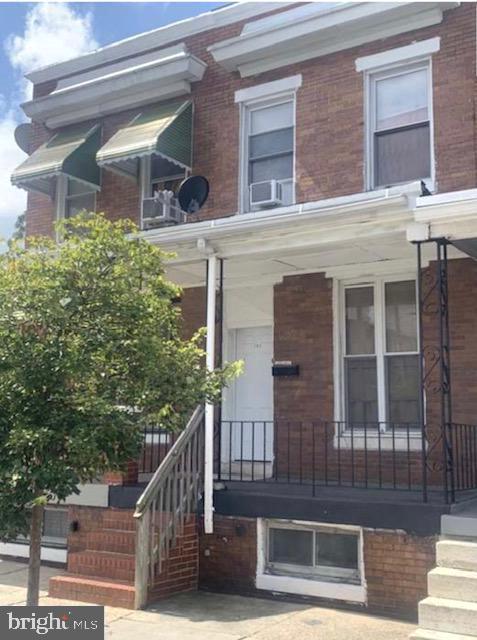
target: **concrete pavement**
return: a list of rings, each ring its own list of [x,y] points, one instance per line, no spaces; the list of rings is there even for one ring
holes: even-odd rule
[[[168,598],[142,612],[112,607],[105,607],[107,630],[106,637],[115,640],[128,640],[145,637],[149,640],[245,640],[305,640],[406,640],[415,625],[368,615],[307,605],[203,592],[196,592]],[[0,605],[25,604],[27,569],[26,564],[4,560],[0,560]],[[74,602],[47,597],[48,578],[61,572],[57,569],[41,567],[41,595],[40,604],[80,604]]]

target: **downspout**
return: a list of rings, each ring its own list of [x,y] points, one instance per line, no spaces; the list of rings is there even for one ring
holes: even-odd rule
[[[198,239],[197,248],[207,259],[207,302],[206,327],[207,331],[206,344],[206,366],[208,371],[213,371],[215,367],[215,334],[216,300],[217,257],[213,248],[203,239]],[[213,496],[214,438],[214,404],[207,402],[205,406],[205,427],[204,450],[204,530],[206,534],[213,533]]]

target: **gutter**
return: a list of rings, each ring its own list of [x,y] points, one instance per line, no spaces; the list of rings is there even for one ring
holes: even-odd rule
[[[195,223],[188,223],[178,226],[141,232],[141,236],[152,242],[163,244],[174,244],[220,237],[237,235],[245,231],[251,233],[265,229],[279,229],[293,223],[327,219],[346,214],[360,214],[382,207],[400,207],[410,212],[414,208],[416,199],[421,191],[420,182],[414,182],[407,185],[335,198],[284,207],[276,209],[244,214],[236,214],[226,217],[203,221]]]

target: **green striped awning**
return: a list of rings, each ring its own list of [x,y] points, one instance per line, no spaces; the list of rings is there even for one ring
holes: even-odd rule
[[[101,143],[101,130],[99,126],[89,124],[76,127],[65,132],[58,133],[32,153],[13,173],[11,177],[11,183],[27,190],[39,191],[53,197],[57,175],[63,174],[76,181],[90,186],[95,189],[100,189],[100,171],[95,158],[98,149]]]
[[[139,175],[139,159],[144,156],[157,155],[185,169],[191,169],[192,143],[192,131],[193,109],[192,102],[183,100],[156,105],[144,111],[137,116],[126,126],[117,131],[98,152],[96,158],[99,165],[131,178],[137,179]]]

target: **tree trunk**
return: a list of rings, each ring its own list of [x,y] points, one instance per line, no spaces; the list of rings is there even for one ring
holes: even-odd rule
[[[29,568],[28,577],[27,606],[38,606],[39,594],[40,565],[41,555],[41,541],[44,509],[44,505],[35,505],[32,509],[30,528]]]

